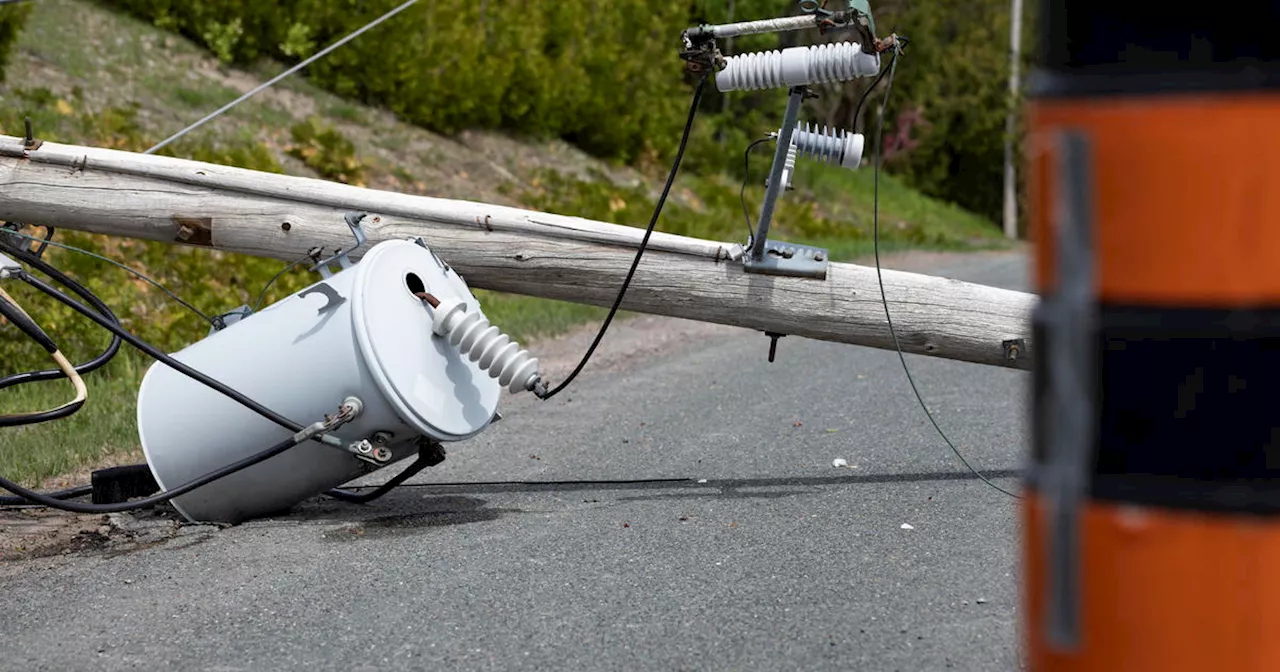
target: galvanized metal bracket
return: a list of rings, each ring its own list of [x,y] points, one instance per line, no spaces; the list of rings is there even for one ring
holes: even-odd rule
[[[224,329],[231,325],[249,317],[253,312],[250,306],[243,305],[233,310],[216,316],[212,320],[213,324],[207,336],[211,336],[215,333]]]
[[[1081,553],[1081,512],[1088,489],[1088,469],[1095,436],[1096,416],[1093,380],[1095,365],[1092,354],[1096,343],[1096,290],[1094,283],[1092,200],[1089,141],[1072,131],[1060,135],[1062,155],[1059,162],[1060,180],[1055,242],[1057,274],[1056,286],[1040,307],[1038,318],[1049,328],[1047,350],[1042,354],[1048,377],[1047,403],[1054,411],[1046,417],[1047,456],[1040,481],[1046,504],[1046,549],[1048,582],[1046,636],[1050,646],[1060,651],[1072,651],[1080,646],[1082,610]]]
[[[417,236],[406,239],[428,251],[439,268],[447,274],[454,270],[436,254],[427,244],[424,238]]]
[[[747,273],[819,279],[826,279],[829,253],[828,249],[778,241],[766,241],[763,247],[764,253],[759,260],[746,253],[743,258],[744,269]]]
[[[310,270],[318,273],[326,279],[332,276],[333,272],[330,266],[336,261],[341,269],[349,268],[353,265],[348,255],[357,250],[367,242],[367,236],[361,224],[362,220],[369,215],[365,212],[349,212],[344,215],[344,220],[350,229],[356,242],[352,247],[339,251],[332,256],[316,263]]]
[[[743,256],[744,270],[748,273],[819,279],[826,279],[829,253],[827,249],[768,240],[768,234],[778,198],[785,189],[790,177],[786,172],[787,159],[793,145],[792,140],[802,102],[808,90],[804,87],[793,87],[790,92],[783,122],[777,137],[777,144],[764,198],[755,231]]]

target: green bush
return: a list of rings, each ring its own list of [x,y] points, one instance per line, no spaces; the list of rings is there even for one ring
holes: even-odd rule
[[[895,26],[912,40],[900,62],[885,121],[885,139],[899,131],[898,122],[917,112],[924,122],[913,126],[909,133],[915,146],[888,158],[887,169],[902,176],[907,183],[928,195],[945,200],[997,221],[1002,218],[1004,149],[1007,113],[1011,104],[1021,104],[1008,96],[1010,15],[1007,0],[905,0],[888,7],[881,23]],[[1024,27],[1023,46],[1023,72],[1031,64],[1034,51],[1034,3],[1030,3]],[[881,99],[877,94],[868,104],[876,108],[865,116],[868,134],[873,133]]]
[[[442,0],[420,3],[307,68],[310,80],[340,95],[389,108],[408,121],[448,134],[466,128],[502,129],[515,134],[562,137],[595,154],[661,170],[670,159],[683,124],[690,88],[677,55],[679,31],[692,24],[758,19],[796,11],[794,1],[739,0],[731,5],[720,0],[667,3],[633,0],[602,3],[595,0]],[[905,112],[917,111],[924,121],[909,130],[913,144],[892,158],[885,167],[928,194],[956,203],[993,219],[1000,218],[1008,65],[1008,4],[1006,0],[884,0],[874,3],[881,34],[896,30],[913,38],[898,74],[886,122],[886,136],[894,136]],[[227,62],[245,64],[266,57],[295,63],[397,5],[401,0],[284,0],[274,3],[228,0],[99,0],[188,35]],[[743,147],[762,133],[778,128],[785,91],[720,93],[708,86],[684,167],[692,173],[738,172]],[[863,131],[872,134],[883,84],[855,121],[854,108],[871,80],[817,87],[823,98],[807,105],[803,119],[845,128],[861,121]],[[846,33],[823,37],[811,32],[743,37],[720,45],[729,54],[851,37]],[[1024,53],[1033,54],[1034,10],[1029,6]]]
[[[601,3],[595,0],[451,0],[420,3],[307,68],[307,76],[314,82],[342,96],[385,106],[411,122],[446,133],[468,128],[500,128],[520,134],[563,137],[598,155],[631,160],[671,150],[677,140],[688,92],[677,53],[679,33],[690,17],[681,4],[628,0]],[[240,0],[100,0],[191,37],[226,62],[247,64],[265,56],[295,63],[387,11],[402,0],[282,0],[273,4]]]
[[[291,136],[293,141],[286,151],[326,179],[364,187],[366,165],[356,156],[354,144],[333,127],[323,124],[316,118],[311,118],[307,122],[296,124],[291,127]]]
[[[12,47],[30,12],[32,7],[26,4],[0,6],[0,82],[4,82],[4,75]]]

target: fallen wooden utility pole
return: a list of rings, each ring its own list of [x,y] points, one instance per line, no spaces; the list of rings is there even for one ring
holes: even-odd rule
[[[290,261],[300,260],[316,246],[330,253],[353,243],[343,215],[352,210],[364,211],[368,244],[352,256],[383,240],[421,236],[474,287],[602,306],[613,303],[642,236],[642,229],[482,203],[414,196],[172,158],[45,142],[31,149],[19,138],[0,136],[0,220],[211,248]],[[624,309],[879,348],[892,348],[874,268],[831,262],[824,280],[747,274],[742,270],[740,245],[655,233],[623,304]],[[1032,294],[913,273],[885,270],[883,276],[895,328],[904,351],[984,364],[1027,369]]]

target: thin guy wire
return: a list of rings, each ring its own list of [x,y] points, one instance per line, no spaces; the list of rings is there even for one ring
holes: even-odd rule
[[[1021,496],[1003,488],[993,482],[985,475],[970,464],[940,426],[924,401],[908,366],[891,318],[882,276],[879,248],[878,202],[881,153],[881,146],[883,135],[884,117],[893,83],[899,52],[896,48],[889,67],[890,72],[885,96],[882,101],[875,145],[876,158],[873,215],[873,236],[877,278],[888,327],[904,372],[917,401],[937,433],[966,468],[988,486],[1012,498],[1021,499]]]
[[[204,313],[155,280],[140,272],[110,258],[74,246],[68,245],[10,230],[4,230],[0,232],[0,237],[10,235],[72,251],[113,265],[152,285],[189,310],[211,324],[214,324],[214,320]]]
[[[366,25],[320,51],[277,76],[255,88],[196,122],[178,132],[142,153],[151,154],[177,140],[221,115],[248,99],[303,68],[406,9],[419,0],[409,0]]]

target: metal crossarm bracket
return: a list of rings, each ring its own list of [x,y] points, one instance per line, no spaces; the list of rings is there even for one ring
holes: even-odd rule
[[[748,255],[743,257],[744,270],[749,273],[820,279],[826,279],[828,263],[828,249],[778,241],[764,241],[764,253],[759,260]]]
[[[782,126],[777,138],[777,144],[756,231],[743,258],[744,270],[749,273],[821,279],[826,279],[829,254],[827,249],[801,245],[769,241],[767,237],[777,200],[785,186],[784,172],[802,102],[806,92],[806,87],[793,87],[790,92]]]
[[[365,244],[367,237],[361,223],[368,214],[364,212],[349,212],[344,215],[344,220],[350,229],[355,239],[355,243],[352,247],[339,251],[332,256],[316,263],[310,270],[319,273],[324,279],[332,276],[330,265],[336,261],[342,269],[349,268],[352,264],[349,258],[349,254],[355,251]]]

